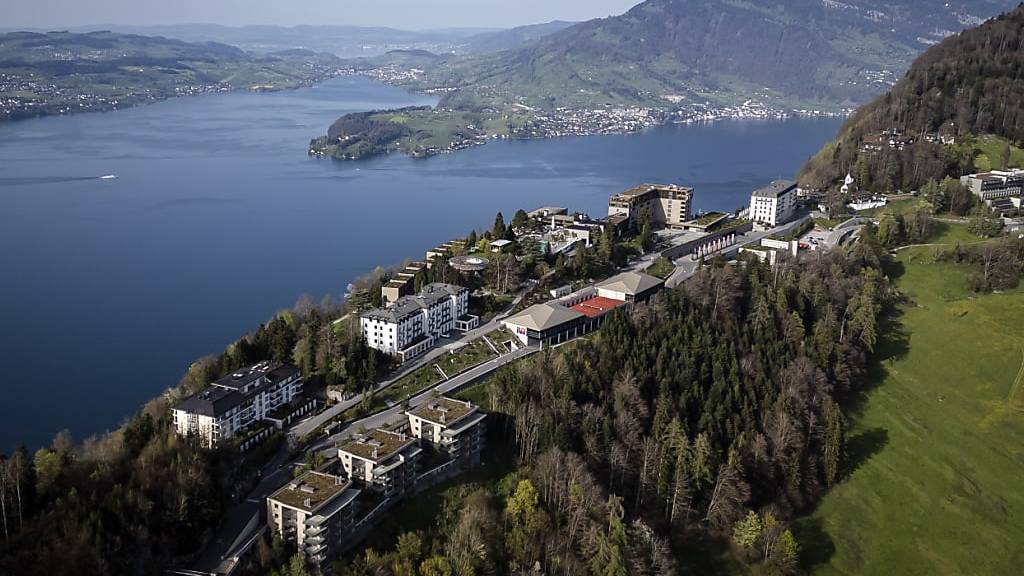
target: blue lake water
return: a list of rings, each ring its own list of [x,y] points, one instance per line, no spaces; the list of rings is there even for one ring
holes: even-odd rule
[[[381,264],[394,264],[475,227],[489,227],[499,209],[509,218],[515,209],[557,204],[600,216],[609,195],[642,182],[672,182],[696,187],[696,209],[733,210],[744,204],[751,190],[774,178],[787,177],[837,131],[840,120],[724,121],[708,125],[664,127],[633,135],[502,142],[419,161],[396,155],[351,164],[306,157],[307,143],[343,112],[432,103],[431,99],[358,78],[339,78],[314,88],[271,94],[237,93],[179,99],[125,111],[23,121],[0,126],[0,348],[5,356],[0,378],[0,453],[22,443],[38,447],[66,427],[78,438],[115,427],[150,398],[176,383],[193,358],[216,352],[304,294],[341,296],[350,280]]]

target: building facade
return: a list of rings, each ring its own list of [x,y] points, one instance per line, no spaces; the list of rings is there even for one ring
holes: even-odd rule
[[[433,398],[413,409],[406,412],[412,436],[446,453],[452,460],[474,464],[478,463],[485,443],[485,415],[472,403],[444,397]]]
[[[685,222],[691,219],[691,207],[694,192],[693,188],[668,185],[645,184],[610,197],[608,205],[608,217],[626,217],[637,228],[643,224],[639,219],[644,214],[648,214],[652,225],[658,227],[666,227],[674,229],[682,229]]]
[[[751,196],[749,212],[749,217],[755,224],[764,228],[772,228],[785,223],[792,218],[796,208],[797,188],[795,181],[772,181],[768,186],[754,191]]]
[[[419,457],[422,451],[417,444],[416,438],[406,434],[382,429],[376,429],[364,435],[359,435],[339,447],[338,452],[341,463],[347,477],[351,480],[379,492],[387,499],[398,497],[414,486],[417,477]]]
[[[985,173],[966,175],[961,178],[961,183],[982,200],[987,201],[1024,195],[1024,170],[1014,169],[1007,171],[993,171]]]
[[[422,354],[431,348],[437,339],[456,329],[466,330],[475,327],[474,317],[468,315],[468,304],[469,292],[465,288],[448,284],[435,283],[427,285],[418,295],[401,297],[388,307],[370,311],[361,316],[360,323],[362,335],[370,347],[397,357],[403,362]]]
[[[299,369],[293,365],[264,362],[238,370],[212,383],[205,389],[178,402],[172,409],[175,431],[182,436],[193,436],[199,438],[205,446],[212,447],[225,440],[235,437],[238,433],[255,424],[264,421],[269,413],[290,403],[301,395],[303,380]]]
[[[357,510],[357,497],[361,491],[351,482],[340,476],[313,471],[309,471],[285,485],[267,498],[267,522],[270,529],[287,543],[296,547],[311,564],[321,567],[336,557],[345,544],[345,538],[352,530]]]

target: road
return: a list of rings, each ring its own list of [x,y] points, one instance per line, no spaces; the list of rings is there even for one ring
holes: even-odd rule
[[[461,389],[489,375],[501,367],[531,355],[539,351],[538,347],[532,346],[521,348],[469,369],[444,382],[409,399],[409,407],[413,408],[422,404],[436,394],[448,394]],[[362,430],[368,430],[394,423],[400,419],[405,408],[401,405],[397,405],[372,415],[349,423],[339,431],[311,446],[312,451],[334,450],[337,444]]]
[[[234,569],[235,557],[247,541],[262,525],[259,518],[265,499],[291,478],[294,468],[304,463],[307,452],[333,450],[335,444],[361,430],[382,426],[396,420],[403,410],[400,404],[348,424],[339,431],[319,441],[289,460],[288,442],[284,442],[269,463],[261,469],[261,478],[258,484],[247,496],[245,500],[231,507],[212,542],[189,570],[180,573],[224,574]],[[519,303],[533,284],[518,293],[509,307],[490,321],[452,341],[435,348],[422,357],[405,365],[389,379],[375,386],[374,391],[383,390],[408,373],[500,327],[500,323]],[[527,347],[508,353],[465,371],[411,398],[409,402],[412,407],[427,401],[434,392],[444,394],[461,388],[488,375],[499,368],[536,352],[537,348]],[[294,425],[289,432],[289,440],[297,439],[309,434],[361,401],[360,394]]]
[[[270,463],[263,468],[260,482],[245,500],[231,509],[213,541],[192,568],[196,573],[225,573],[234,567],[233,555],[237,554],[242,544],[261,527],[259,516],[266,497],[291,478],[293,469],[304,461],[308,452],[321,452],[333,454],[337,444],[362,430],[368,430],[395,422],[400,418],[404,407],[396,405],[369,416],[346,424],[338,431],[328,437],[316,441],[310,447],[289,461],[285,442]],[[505,354],[461,373],[409,399],[409,406],[414,407],[426,402],[433,394],[445,394],[457,390],[490,374],[501,367],[537,352],[537,347],[527,347]],[[509,314],[533,286],[532,284],[518,293],[512,304],[503,312],[483,325],[405,365],[389,379],[377,384],[373,390],[379,392],[410,372],[424,366],[447,353],[498,328],[502,319]],[[293,440],[309,434],[360,402],[362,395],[358,395],[294,425],[289,434]],[[700,260],[684,257],[676,261],[676,269],[666,282],[666,286],[674,288],[695,274],[700,269]],[[799,223],[802,219],[765,232],[750,232],[742,236],[740,241],[721,252],[729,252],[773,234],[786,233]],[[627,270],[643,270],[660,256],[660,251],[647,254],[626,266]]]
[[[764,238],[777,234],[787,234],[802,222],[805,217],[766,231],[750,231],[737,237],[737,242],[714,253],[709,254],[707,258],[713,257],[719,254],[725,254],[736,251],[740,248],[752,244],[758,243]],[[675,288],[693,276],[700,270],[702,260],[691,255],[679,258],[674,261],[676,267],[672,274],[666,279],[666,288]]]
[[[322,452],[334,457],[337,444],[359,432],[391,424],[399,420],[404,409],[400,404],[361,419],[348,423],[338,432],[317,442],[291,460],[287,460],[288,450],[285,442],[270,462],[261,470],[262,476],[260,482],[244,501],[234,506],[219,529],[217,536],[191,568],[192,572],[208,574],[222,574],[230,572],[234,566],[236,557],[245,542],[263,526],[259,516],[266,498],[292,478],[294,468],[302,463],[309,452]],[[536,347],[523,347],[465,371],[409,399],[410,408],[428,401],[434,394],[446,394],[460,389],[492,373],[501,367],[536,353],[540,349]]]
[[[522,299],[533,285],[519,292],[511,304],[505,310],[486,323],[464,334],[458,338],[430,350],[424,355],[405,364],[387,380],[382,381],[374,386],[374,393],[380,392],[393,384],[408,374],[420,368],[484,335],[497,329],[501,326],[501,322]],[[288,433],[294,439],[298,439],[311,433],[359,403],[362,399],[362,393],[350,399],[338,403],[318,413],[295,424]]]

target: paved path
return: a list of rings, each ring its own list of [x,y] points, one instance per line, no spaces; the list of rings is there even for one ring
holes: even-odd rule
[[[469,369],[441,383],[410,398],[408,407],[413,408],[427,401],[435,394],[447,394],[455,392],[491,374],[501,367],[531,355],[539,351],[537,346],[522,348]],[[319,451],[336,449],[336,444],[351,437],[362,430],[369,430],[399,421],[405,409],[401,404],[386,409],[370,416],[348,423],[339,431],[326,438],[315,443],[309,450]]]
[[[380,392],[393,384],[408,374],[463,346],[480,337],[497,329],[501,326],[501,322],[533,286],[532,285],[519,293],[507,308],[488,322],[454,340],[443,344],[432,349],[425,354],[405,364],[388,379],[377,383],[373,389],[374,393]],[[289,434],[292,438],[297,439],[306,436],[351,408],[359,404],[362,399],[362,393],[338,403],[316,414],[297,423],[290,429]]]
[[[257,486],[247,495],[245,500],[231,507],[212,541],[191,568],[191,572],[207,574],[226,573],[235,567],[233,555],[237,554],[240,546],[263,525],[258,519],[266,498],[291,478],[293,469],[304,461],[308,452],[334,450],[334,445],[362,429],[371,429],[394,421],[402,413],[402,406],[398,405],[345,425],[339,432],[319,441],[292,459],[288,459],[288,442],[284,442],[269,463],[261,469],[261,478]],[[488,375],[502,366],[534,353],[539,349],[526,347],[504,355],[467,370],[411,398],[410,405],[416,406],[425,401],[435,392],[443,394],[459,389]],[[442,346],[437,347],[418,359],[404,366],[389,379],[378,384],[374,389],[379,391],[389,386],[408,373],[459,347],[500,327],[501,320],[520,302],[532,285],[518,294],[508,308],[487,323]],[[360,402],[362,395],[357,395],[295,425],[289,433],[289,439],[301,438]]]
[[[332,435],[317,442],[291,460],[287,460],[288,451],[285,442],[269,464],[263,468],[261,481],[244,501],[232,507],[213,541],[191,568],[193,572],[208,574],[223,574],[233,569],[235,562],[233,556],[238,553],[239,543],[244,543],[264,525],[258,517],[268,496],[292,478],[292,471],[304,461],[307,453],[321,452],[334,457],[337,444],[359,432],[391,424],[399,420],[404,409],[402,405],[396,405],[377,413],[349,423]],[[409,407],[415,407],[427,401],[435,394],[447,394],[461,389],[492,373],[501,367],[540,351],[538,347],[524,347],[469,369],[409,399]]]

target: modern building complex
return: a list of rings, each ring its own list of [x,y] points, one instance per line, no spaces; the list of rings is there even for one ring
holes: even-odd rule
[[[267,521],[271,530],[303,554],[308,561],[320,567],[337,556],[344,543],[344,538],[351,532],[358,506],[357,499],[361,491],[351,482],[340,476],[313,471],[309,471],[285,485],[267,498]]]
[[[665,285],[659,278],[636,272],[625,272],[598,284],[555,301],[534,305],[520,313],[503,321],[503,325],[527,345],[556,345],[599,328],[607,314],[617,308],[647,301]]]
[[[610,197],[608,205],[608,217],[625,216],[635,227],[643,224],[637,220],[646,213],[654,226],[666,227],[674,229],[681,229],[684,223],[691,219],[691,207],[694,190],[692,188],[669,185],[645,184]]]
[[[301,395],[303,380],[298,367],[265,361],[258,364],[238,370],[212,383],[205,389],[178,402],[172,409],[172,413],[176,432],[180,435],[197,437],[208,447],[216,446],[219,442],[235,437],[241,431],[252,425],[263,421],[275,410],[290,404]]]
[[[793,216],[796,207],[797,191],[796,182],[781,180],[772,182],[767,186],[752,192],[749,213],[749,217],[755,224],[765,228],[772,228],[785,223]]]
[[[412,410],[406,411],[412,436],[426,442],[447,454],[452,460],[478,463],[484,443],[484,423],[485,415],[472,403],[444,397],[438,397],[431,399]]]
[[[417,444],[416,438],[406,434],[377,428],[367,434],[358,436],[339,447],[338,452],[345,473],[349,479],[383,494],[385,498],[398,497],[413,486],[417,477],[419,456],[422,451]]]
[[[985,173],[966,175],[961,178],[961,183],[982,200],[988,201],[1024,195],[1024,170],[1013,169],[1008,171],[993,171]]]
[[[478,324],[479,318],[468,315],[468,289],[448,284],[435,283],[428,285],[416,296],[403,296],[387,307],[370,311],[363,314],[360,321],[361,333],[370,347],[397,357],[403,362],[420,355],[430,349],[438,338],[445,336],[453,330],[470,330]]]
[[[599,296],[605,298],[628,303],[637,302],[646,302],[664,287],[664,280],[645,274],[636,272],[625,272],[599,283],[595,287]]]

